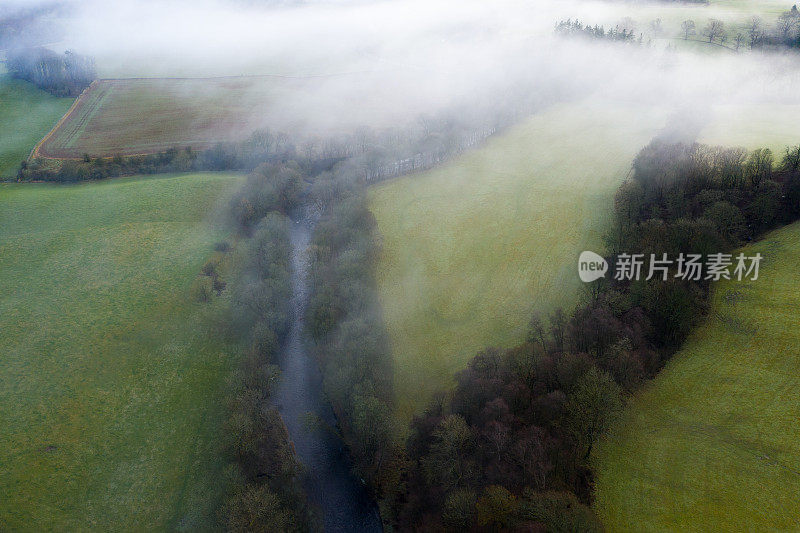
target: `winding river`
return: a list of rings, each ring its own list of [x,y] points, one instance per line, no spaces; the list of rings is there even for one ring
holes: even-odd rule
[[[289,435],[294,444],[298,458],[305,468],[304,485],[310,502],[321,511],[325,532],[380,532],[382,527],[376,504],[368,495],[362,483],[351,474],[351,462],[343,442],[327,428],[336,428],[336,420],[332,409],[322,391],[322,378],[316,362],[307,348],[303,319],[309,296],[307,251],[314,225],[305,216],[292,223],[291,244],[292,323],[280,360],[282,375],[281,385],[272,397],[288,429]]]

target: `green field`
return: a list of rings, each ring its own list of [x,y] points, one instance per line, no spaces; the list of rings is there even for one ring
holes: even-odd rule
[[[741,146],[748,149],[769,148],[773,151],[776,162],[780,161],[787,146],[800,144],[800,104],[752,104],[750,105],[718,105],[711,108],[713,120],[700,132],[699,141],[708,144],[726,146]]]
[[[194,529],[211,517],[221,491],[221,455],[217,446],[221,424],[220,401],[224,378],[236,359],[210,327],[213,316],[222,311],[223,301],[203,306],[189,298],[189,287],[218,240],[226,237],[220,225],[211,222],[218,204],[241,179],[236,175],[198,174],[143,179],[135,178],[72,186],[0,185],[0,374],[0,496],[0,530],[113,530]]]
[[[614,190],[627,174],[633,157],[664,123],[664,114],[636,107],[586,102],[581,104],[555,106],[450,163],[432,171],[387,182],[370,190],[370,202],[383,238],[383,251],[377,272],[381,300],[392,345],[398,416],[406,420],[426,404],[432,393],[453,384],[453,375],[479,350],[489,345],[508,346],[521,341],[533,310],[548,312],[556,306],[572,307],[580,284],[576,271],[577,255],[584,249],[600,249]]]
[[[21,161],[25,160],[38,141],[54,126],[71,105],[73,99],[55,97],[24,81],[12,79],[0,69],[0,178],[14,177]]]
[[[796,531],[800,529],[800,448],[797,441],[800,434],[800,292],[800,271],[800,223],[770,233],[763,241],[743,249],[748,254],[759,252],[765,257],[759,279],[754,282],[721,282],[714,289],[712,313],[657,378],[636,395],[618,423],[600,444],[595,457],[597,469],[596,508],[610,531]]]

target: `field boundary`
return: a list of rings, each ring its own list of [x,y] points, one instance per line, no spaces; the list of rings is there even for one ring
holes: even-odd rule
[[[95,80],[86,88],[79,95],[67,111],[48,133],[36,144],[29,155],[28,159],[43,157],[38,153],[41,147],[63,124],[75,110],[83,97],[99,80]],[[47,159],[64,159],[62,158],[56,158],[44,157]]]

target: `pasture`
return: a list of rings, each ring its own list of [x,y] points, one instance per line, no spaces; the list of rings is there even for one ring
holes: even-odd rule
[[[214,243],[228,236],[212,215],[240,180],[237,175],[201,174],[124,179],[73,186],[0,185],[0,364],[0,462],[3,472],[0,481],[0,530],[134,530],[197,529],[210,523],[222,488],[222,458],[219,448],[223,386],[236,352],[222,341],[214,326],[224,309],[224,298],[212,304],[199,304],[189,297],[191,283],[213,251]]]
[[[594,457],[597,471],[596,509],[610,531],[749,530],[795,531],[800,528],[800,449],[796,443],[800,428],[799,366],[800,278],[797,267],[800,256],[800,223],[767,234],[765,239],[742,250],[747,254],[761,253],[764,257],[759,279],[754,282],[722,281],[714,289],[712,310],[707,319],[659,375],[632,399],[631,404],[597,449]]]
[[[38,141],[45,135],[69,108],[74,99],[68,98],[58,98],[38,89],[33,85],[25,81],[13,79],[0,68],[0,132],[0,178],[14,177],[21,162],[25,160]]]
[[[614,191],[627,174],[633,157],[664,123],[665,115],[649,109],[586,102],[552,107],[440,168],[380,184],[370,190],[370,204],[383,239],[383,251],[377,269],[380,298],[392,345],[398,416],[406,421],[423,407],[435,391],[451,387],[454,373],[485,346],[510,346],[522,341],[532,311],[547,313],[560,305],[568,310],[576,301],[580,284],[576,269],[578,254],[585,249],[602,250],[602,236],[606,230]]]
[[[800,104],[785,104],[716,105],[712,109],[712,119],[699,135],[699,141],[707,144],[727,146],[740,146],[748,149],[767,148],[771,149],[777,162],[781,160],[787,146],[800,144]]]

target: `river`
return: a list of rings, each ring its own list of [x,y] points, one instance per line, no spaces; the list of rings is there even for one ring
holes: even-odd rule
[[[322,514],[325,532],[381,532],[382,527],[376,504],[369,496],[362,483],[351,474],[351,462],[344,443],[332,432],[321,427],[336,428],[336,420],[332,409],[322,391],[322,377],[315,359],[308,349],[304,328],[304,313],[309,297],[307,252],[314,226],[305,216],[292,223],[291,236],[291,254],[292,314],[290,331],[280,358],[282,373],[281,384],[272,398],[287,427],[299,460],[305,468],[304,483],[309,500]],[[310,424],[309,419],[323,422]]]

